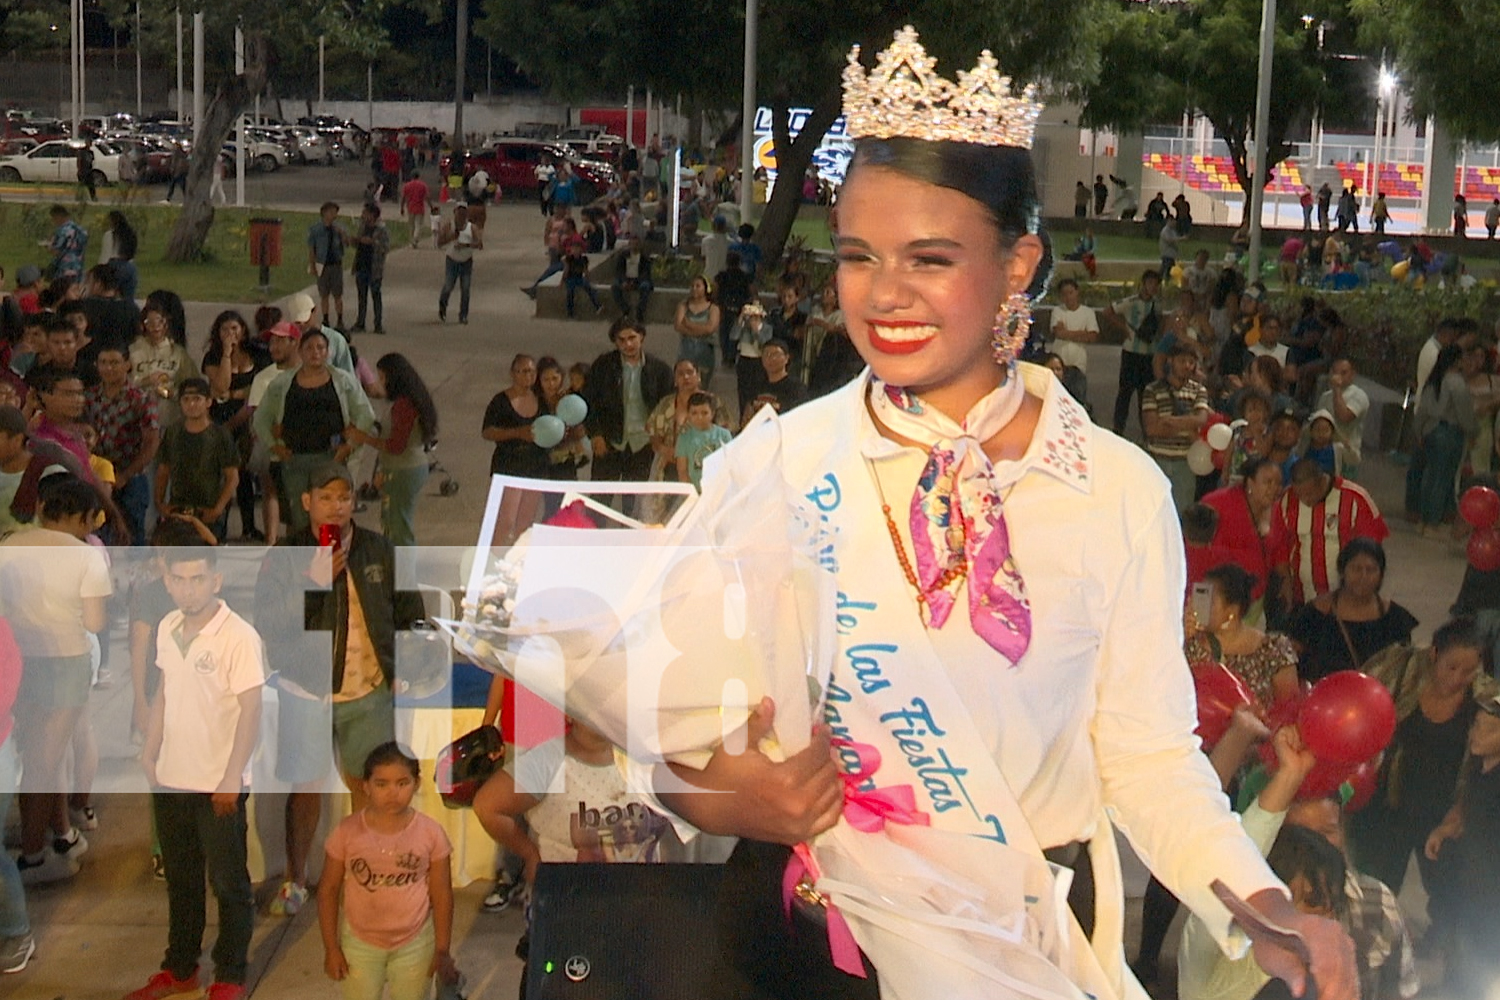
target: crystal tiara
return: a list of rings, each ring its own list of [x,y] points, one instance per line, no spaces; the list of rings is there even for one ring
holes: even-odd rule
[[[956,84],[937,74],[935,59],[927,55],[914,28],[909,25],[896,32],[893,45],[878,54],[874,71],[868,74],[859,60],[860,46],[852,47],[843,74],[843,112],[849,138],[908,138],[1032,149],[1036,123],[1044,107],[1036,98],[1036,86],[1028,85],[1017,96],[1011,89],[1011,79],[1000,75],[997,61],[988,48],[981,53],[977,66],[971,71],[959,71]]]

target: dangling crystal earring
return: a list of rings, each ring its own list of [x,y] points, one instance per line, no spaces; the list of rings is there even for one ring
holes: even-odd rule
[[[1020,352],[1027,340],[1032,322],[1031,301],[1026,294],[1018,292],[1011,294],[998,312],[992,334],[992,347],[996,363],[1007,368],[1014,366]]]

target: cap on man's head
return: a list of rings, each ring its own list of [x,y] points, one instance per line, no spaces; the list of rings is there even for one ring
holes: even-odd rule
[[[266,334],[268,338],[280,337],[299,342],[303,334],[301,328],[295,323],[283,320],[270,327]]]
[[[17,271],[16,278],[18,285],[25,286],[33,284],[41,280],[42,276],[42,271],[38,266],[30,264],[21,266]]]
[[[209,382],[201,377],[190,377],[183,380],[178,386],[177,395],[179,400],[191,395],[195,395],[210,398],[211,390]]]
[[[1326,409],[1319,409],[1310,415],[1307,422],[1308,426],[1319,420],[1325,420],[1337,430],[1337,424],[1332,413]]]
[[[321,464],[314,469],[308,481],[308,491],[324,488],[334,481],[342,481],[352,490],[354,486],[353,478],[347,467],[340,462],[330,461]]]
[[[303,292],[298,292],[288,298],[285,313],[291,321],[299,324],[307,322],[313,314],[315,307],[315,303],[311,296]]]
[[[1262,294],[1260,289],[1254,286],[1249,286],[1241,294],[1242,300],[1246,299],[1257,302],[1261,300]]]

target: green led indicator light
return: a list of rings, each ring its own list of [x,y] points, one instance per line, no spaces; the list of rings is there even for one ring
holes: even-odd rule
[[[544,968],[545,973],[550,974],[554,971],[555,967],[553,962],[549,960],[545,963]]]

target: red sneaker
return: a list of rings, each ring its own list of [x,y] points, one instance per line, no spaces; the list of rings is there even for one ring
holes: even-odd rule
[[[244,1000],[247,994],[244,986],[240,984],[233,984],[221,982],[214,982],[207,990],[207,1000]]]
[[[170,972],[163,970],[152,976],[144,986],[126,995],[122,1000],[165,1000],[170,997],[182,1000],[192,997],[201,997],[203,993],[199,980],[198,971],[195,969],[186,979],[177,980]]]

